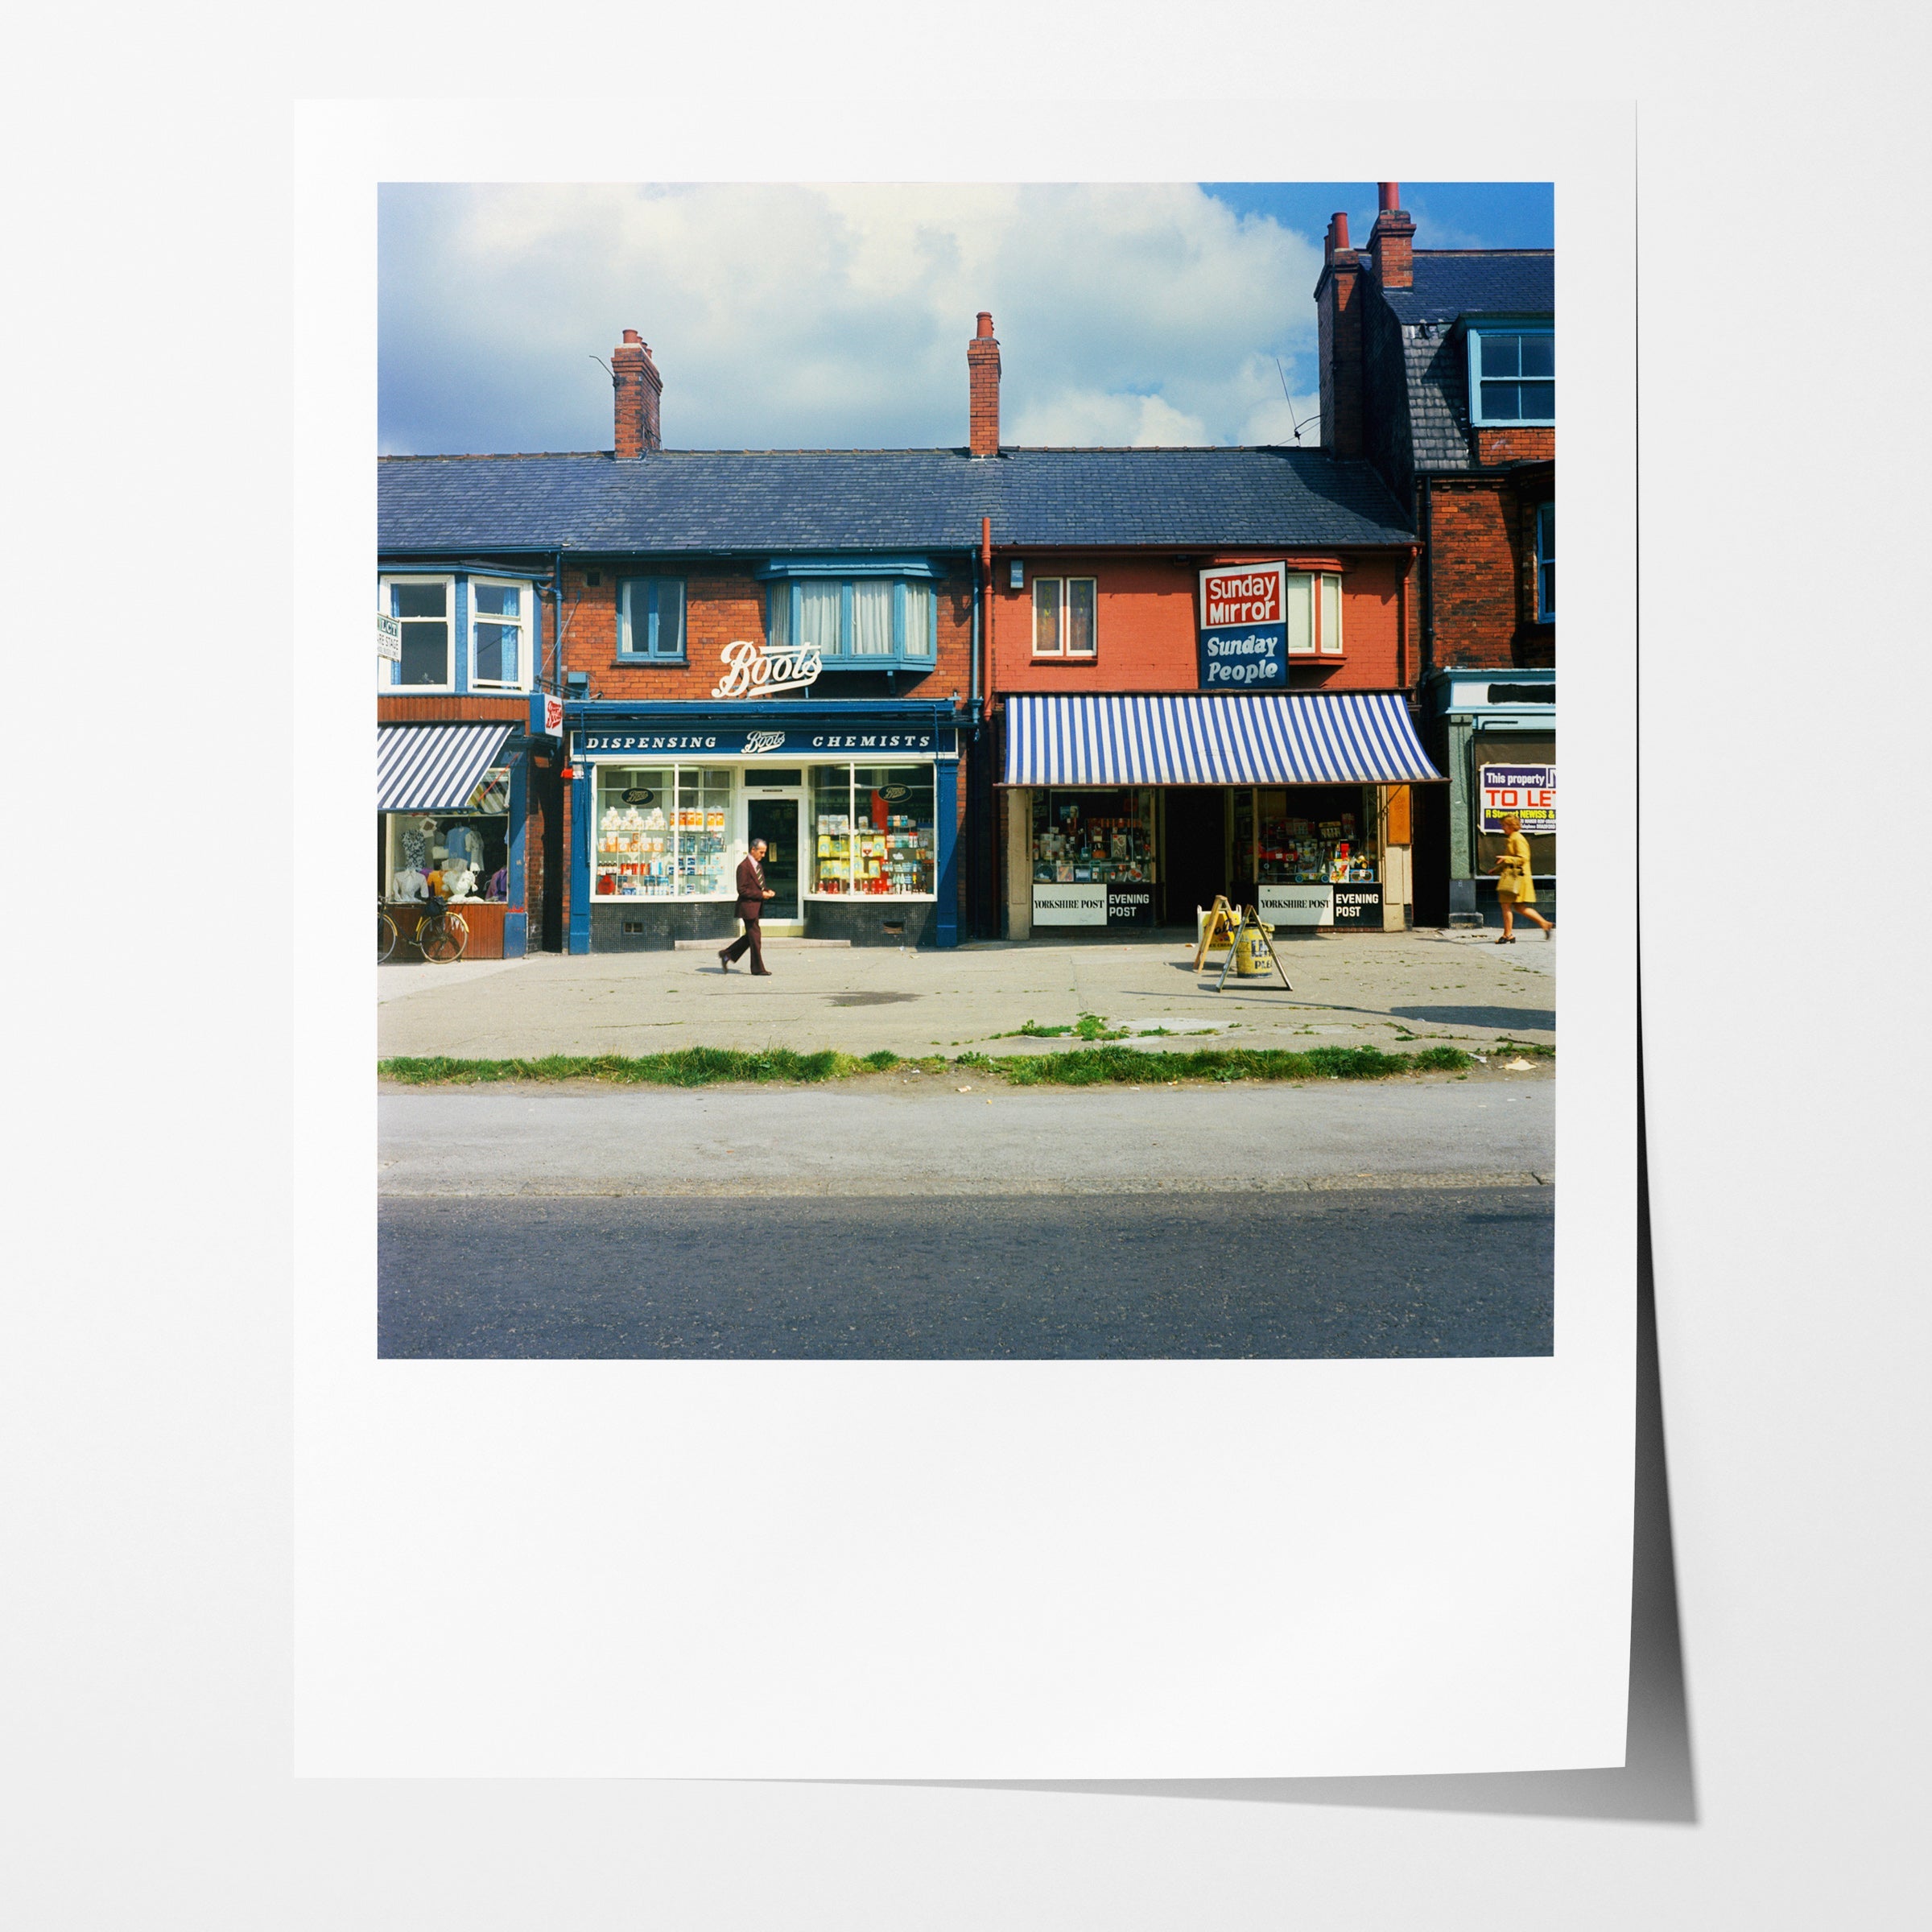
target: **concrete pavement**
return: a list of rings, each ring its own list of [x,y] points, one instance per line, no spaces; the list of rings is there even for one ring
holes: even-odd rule
[[[1217,995],[1214,972],[1193,974],[1191,948],[1177,943],[980,943],[949,951],[767,946],[773,978],[720,972],[713,951],[532,956],[521,962],[398,963],[377,969],[382,1055],[501,1058],[661,1052],[691,1046],[927,1054],[1041,1052],[1080,1042],[1013,1037],[1025,1022],[1067,1026],[1087,1012],[1144,1034],[1162,1027],[1191,1044],[1282,1047],[1439,1042],[1482,1049],[1501,1034],[1554,1044],[1557,944],[1535,935],[1499,947],[1492,933],[1431,931],[1291,940],[1280,948],[1294,991],[1272,981],[1234,980]]]
[[[832,1085],[577,1090],[538,1085],[386,1092],[379,1097],[379,1191],[386,1197],[788,1195],[904,1199],[913,1196],[1226,1194],[1541,1186],[1554,1180],[1556,1083],[1544,1062],[1519,1073],[1496,1069],[1382,1082],[1239,1083],[1216,1088],[1016,1088],[960,1071],[863,1076]]]

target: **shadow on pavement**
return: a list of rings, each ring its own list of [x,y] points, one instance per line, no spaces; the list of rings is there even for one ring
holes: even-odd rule
[[[1505,1031],[1513,1027],[1554,1031],[1558,1018],[1554,1010],[1496,1006],[1402,1005],[1387,1009],[1389,1017],[1435,1024]]]

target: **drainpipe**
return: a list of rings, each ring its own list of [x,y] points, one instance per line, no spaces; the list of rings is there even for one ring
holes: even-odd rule
[[[1434,654],[1435,610],[1433,586],[1433,537],[1432,477],[1426,473],[1422,480],[1423,619],[1422,630],[1422,657],[1418,683],[1435,669]]]
[[[991,524],[989,516],[982,516],[980,553],[975,562],[975,606],[974,670],[976,692],[983,689],[985,700],[979,729],[984,735],[984,747],[978,765],[985,781],[976,788],[986,795],[982,818],[985,851],[980,870],[990,878],[975,880],[975,898],[985,892],[989,900],[982,919],[994,939],[1001,935],[1003,888],[1000,875],[1001,822],[1005,801],[992,784],[992,744],[990,714],[995,702]],[[983,685],[980,681],[980,649],[982,634],[986,660]]]
[[[985,586],[985,630],[986,658],[985,688],[989,707],[993,700],[994,658],[992,560],[993,551],[989,516],[982,516],[980,559],[980,570]]]

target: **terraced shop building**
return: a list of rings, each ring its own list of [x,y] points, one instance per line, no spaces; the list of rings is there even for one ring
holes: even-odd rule
[[[549,843],[542,869],[556,942],[576,952],[660,947],[733,935],[734,868],[751,838],[767,840],[768,931],[865,944],[938,944],[1051,928],[1034,917],[1031,831],[1015,852],[1012,827],[1075,800],[1083,829],[1138,811],[1096,811],[1090,794],[1158,793],[1141,848],[1149,898],[1132,923],[1175,919],[1199,882],[1253,877],[1231,853],[1234,797],[1312,782],[1384,793],[1429,775],[1401,698],[1414,539],[1369,465],[1298,450],[1017,449],[998,443],[999,345],[984,314],[968,347],[969,441],[962,448],[900,451],[670,451],[661,447],[659,373],[634,331],[614,352],[614,449],[576,455],[384,458],[380,472],[383,584],[459,574],[527,584],[541,612],[526,735],[543,740],[547,696],[559,734],[553,794],[533,803]],[[1255,563],[1282,579],[1279,650],[1237,624],[1212,652],[1193,617],[1202,571]],[[1126,759],[1082,704],[1187,695],[1191,723]],[[1224,762],[1204,761],[1187,730],[1210,731]],[[1387,832],[1388,807],[1359,806],[1362,822]],[[1030,726],[1051,716],[1071,719],[1059,737]],[[1029,747],[1051,745],[1058,761],[1030,767]],[[1215,809],[1171,799],[1212,792]]]

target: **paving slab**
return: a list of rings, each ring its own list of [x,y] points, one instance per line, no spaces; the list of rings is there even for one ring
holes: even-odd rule
[[[1556,942],[1532,937],[1500,947],[1491,934],[1428,931],[1284,941],[1279,952],[1292,985],[1232,978],[1217,993],[1218,968],[1195,975],[1191,947],[1177,943],[978,943],[950,950],[766,946],[772,978],[721,972],[712,951],[579,956],[534,955],[522,961],[378,968],[378,1036],[382,1055],[532,1058],[551,1055],[647,1054],[695,1046],[899,1054],[1042,1052],[1081,1044],[1076,1040],[1017,1037],[1022,1025],[1069,1026],[1089,1012],[1158,1048],[1162,1027],[1188,1044],[1299,1048],[1318,1045],[1488,1044],[1501,1034],[1554,1045]]]

